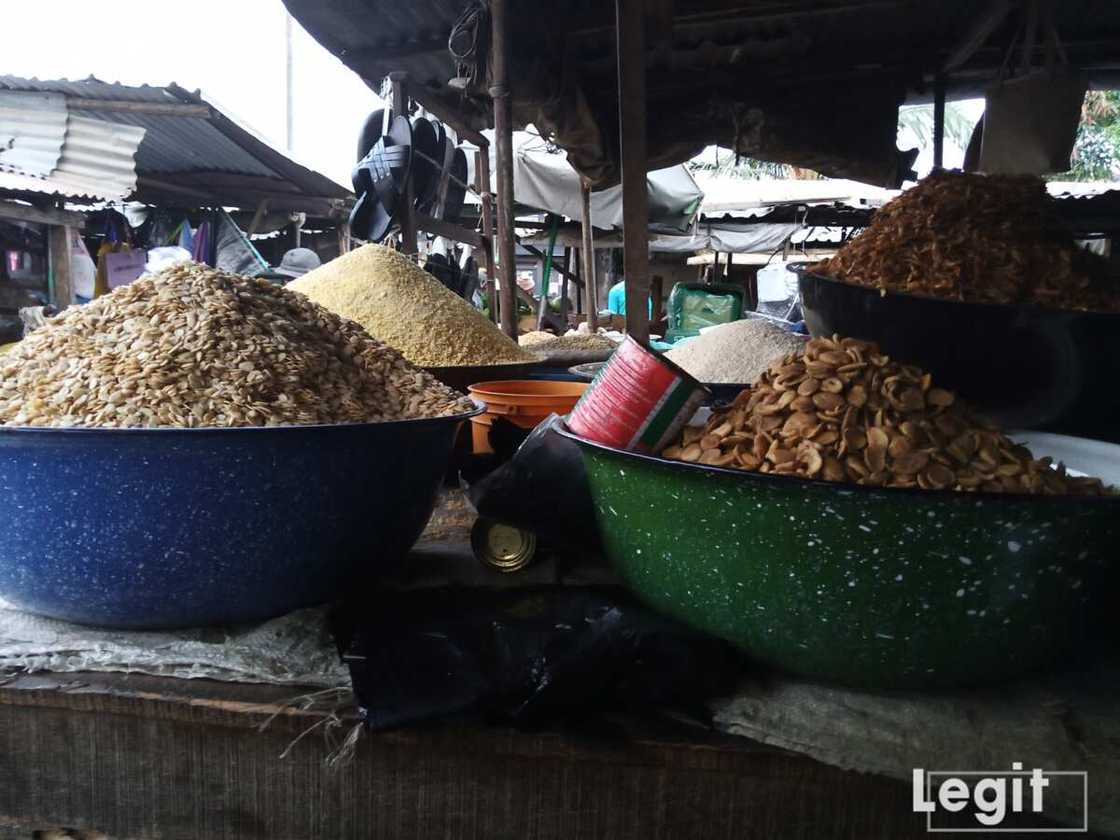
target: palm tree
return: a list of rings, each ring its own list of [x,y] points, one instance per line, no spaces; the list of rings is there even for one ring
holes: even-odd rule
[[[898,124],[900,130],[909,130],[924,147],[932,146],[934,130],[933,105],[912,105],[899,107]],[[945,137],[961,149],[967,148],[975,124],[956,103],[946,103],[944,125]]]
[[[686,163],[687,168],[693,173],[711,177],[726,177],[750,180],[789,179],[809,180],[821,178],[819,174],[813,171],[785,164],[759,160],[739,155],[728,149],[717,146],[709,146],[699,155]]]

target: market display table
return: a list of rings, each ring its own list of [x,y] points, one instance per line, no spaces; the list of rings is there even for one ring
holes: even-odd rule
[[[959,692],[861,693],[751,669],[734,696],[711,703],[718,733],[689,724],[610,719],[585,732],[523,732],[474,721],[447,722],[375,734],[363,730],[349,689],[311,687],[83,671],[0,675],[0,838],[28,838],[37,830],[61,827],[99,831],[111,838],[471,838],[657,840],[674,838],[795,840],[926,838],[925,819],[911,811],[910,768],[994,770],[1021,759],[1028,767],[1089,771],[1090,825],[1097,831],[1120,837],[1120,659],[1107,655],[1076,671],[1030,676],[1017,683]],[[467,537],[473,517],[455,493],[445,496],[411,562],[410,586],[539,584],[555,580],[558,570],[543,560],[516,576],[487,572],[471,557]],[[275,639],[290,665],[318,662],[316,643],[333,659],[333,642],[303,625],[265,624],[246,635],[220,638],[262,655],[244,661],[268,671],[276,657],[254,637],[287,626],[290,637]],[[75,659],[95,668],[108,643],[86,633],[56,637],[61,650],[9,663],[9,668],[59,668]],[[8,635],[27,641],[28,626],[11,622]],[[1073,819],[1072,803],[1059,801],[1062,816]],[[206,648],[207,661],[224,657],[211,643]],[[318,665],[298,673],[328,673]]]
[[[268,686],[105,674],[38,675],[9,678],[0,688],[0,837],[29,837],[34,830],[60,826],[98,830],[113,838],[635,838],[900,838],[924,836],[923,823],[910,812],[907,785],[887,778],[837,769],[803,756],[738,737],[709,734],[694,728],[656,732],[635,730],[618,739],[549,733],[531,734],[480,725],[442,725],[378,734],[362,732],[352,756],[329,766],[326,761],[352,730],[356,712],[343,696],[334,714],[292,707],[295,690]]]

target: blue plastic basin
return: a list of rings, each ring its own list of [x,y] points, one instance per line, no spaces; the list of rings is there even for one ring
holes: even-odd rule
[[[336,598],[349,586],[395,567],[410,549],[429,519],[459,424],[472,413],[454,417],[356,425],[215,429],[70,429],[0,428],[0,598],[29,611],[69,621],[125,628],[161,628],[259,620]]]

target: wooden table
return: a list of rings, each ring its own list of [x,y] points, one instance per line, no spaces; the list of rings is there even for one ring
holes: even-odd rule
[[[356,723],[356,711],[347,705],[328,727],[321,712],[297,710],[287,704],[297,692],[276,687],[103,674],[46,675],[11,678],[0,689],[0,837],[30,837],[34,830],[60,826],[101,831],[113,838],[526,838],[707,838],[904,838],[925,836],[904,784],[881,777],[843,771],[802,756],[737,737],[713,735],[692,728],[609,741],[550,733],[530,734],[479,725],[443,725],[377,734],[362,732],[351,760],[330,768],[324,760]]]

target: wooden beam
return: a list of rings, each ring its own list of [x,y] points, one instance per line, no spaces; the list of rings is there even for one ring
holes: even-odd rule
[[[492,86],[489,92],[493,101],[496,145],[497,181],[498,245],[499,267],[501,278],[501,323],[503,331],[511,338],[517,338],[516,271],[514,233],[514,211],[512,125],[512,102],[508,72],[510,49],[509,0],[491,0],[490,8],[491,22],[491,50]]]
[[[151,102],[124,100],[107,100],[76,97],[67,97],[66,103],[69,109],[82,110],[107,111],[167,116],[190,117],[209,119],[215,112],[207,105],[178,102]]]
[[[499,307],[494,256],[493,196],[492,191],[489,166],[489,151],[488,146],[475,151],[476,187],[479,193],[481,205],[482,239],[481,243],[482,259],[486,274],[489,291],[491,317],[495,323],[499,323]]]
[[[223,191],[227,192],[261,190],[276,194],[287,194],[293,197],[306,195],[292,182],[275,177],[213,171],[195,171],[188,172],[162,173],[156,177],[169,182],[180,184],[186,187],[212,192]]]
[[[49,230],[48,241],[48,254],[50,270],[50,302],[59,310],[66,309],[73,301],[73,293],[71,247],[70,243],[71,229],[63,225],[52,225]]]
[[[1010,0],[989,0],[984,9],[970,21],[968,28],[961,38],[953,47],[942,65],[942,72],[949,72],[962,66],[976,53],[1003,22],[1011,8]]]
[[[348,52],[347,59],[359,62],[365,65],[375,66],[392,60],[447,52],[449,33],[443,37],[393,43],[385,43]]]
[[[270,201],[272,210],[288,210],[304,212],[312,216],[332,218],[345,216],[346,203],[339,199],[320,196],[310,196],[257,189],[240,189],[217,187],[212,190],[141,176],[137,181],[136,198],[151,203],[160,203],[180,201],[191,206],[205,207],[216,206],[232,206],[247,210],[254,209],[260,201],[266,198]]]
[[[43,208],[6,201],[0,201],[0,218],[12,220],[51,225],[64,225],[81,229],[85,227],[85,218],[83,214],[71,211],[60,210],[52,208]]]
[[[259,201],[249,226],[246,232],[247,237],[252,237],[258,230],[268,212],[270,199],[264,198]]]
[[[417,102],[427,111],[452,128],[460,141],[467,141],[484,150],[488,149],[490,142],[484,135],[469,126],[463,117],[459,114],[441,98],[436,96],[425,88],[414,86],[412,93],[413,99]]]
[[[396,213],[401,231],[401,246],[404,253],[415,256],[418,252],[416,221],[414,215],[414,206],[413,185],[410,168],[409,176],[405,181],[403,193],[397,199],[401,204]],[[391,94],[393,115],[409,118],[408,73],[391,73],[389,77],[391,81]]]
[[[598,310],[599,300],[591,210],[591,191],[589,183],[585,178],[581,178],[581,214],[583,274],[587,304],[588,323],[592,330],[598,330]]]
[[[439,236],[443,237],[478,248],[483,248],[483,237],[476,231],[470,230],[459,225],[435,218],[423,213],[415,213],[415,220],[416,229]]]
[[[1031,70],[1039,25],[1042,0],[1026,0],[1026,10],[1019,73],[1025,75]]]
[[[541,302],[536,296],[517,286],[517,297],[523,301],[530,307],[531,311],[536,312],[540,311]],[[550,312],[546,312],[545,317],[545,321],[551,326],[557,329],[559,325],[556,315]]]
[[[649,341],[649,290],[648,211],[645,58],[645,0],[616,0],[616,35],[617,39],[620,149],[624,216],[624,261],[626,300],[626,331],[635,339],[644,343]]]
[[[214,194],[210,191],[145,176],[140,176],[137,180],[137,193],[142,189],[148,189],[180,195],[209,202],[214,200]]]
[[[855,11],[873,13],[879,11],[896,9],[906,0],[866,0],[859,2],[852,0],[796,0],[792,2],[760,2],[756,0],[689,0],[686,9],[675,9],[673,13],[673,25],[675,29],[690,26],[710,24],[715,21],[730,23],[749,20],[753,22],[776,21],[788,22],[792,17],[808,17]],[[613,24],[607,4],[588,4],[585,11],[569,15],[568,31],[570,37],[608,30]]]
[[[517,244],[524,250],[543,261],[546,256],[542,250],[534,245],[530,244],[518,239]],[[578,274],[570,274],[567,268],[558,264],[553,262],[552,270],[564,277],[574,280],[577,284],[581,284],[582,282]]]

